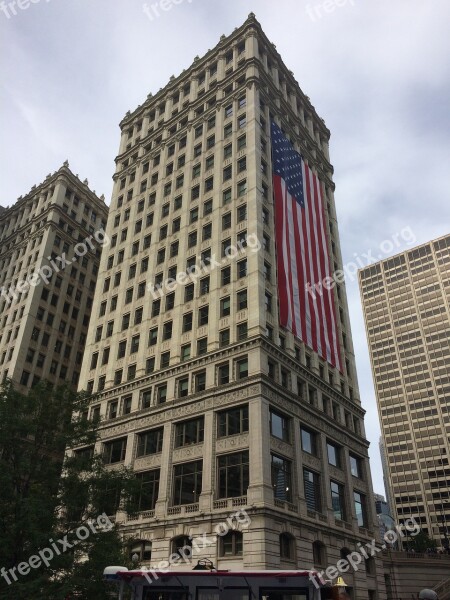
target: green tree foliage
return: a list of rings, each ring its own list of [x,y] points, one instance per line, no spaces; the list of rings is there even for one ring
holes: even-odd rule
[[[433,550],[437,548],[437,541],[431,538],[424,532],[420,531],[417,535],[408,539],[407,546],[409,549],[414,551],[418,553],[425,553],[429,550]]]
[[[47,382],[41,382],[26,394],[21,393],[7,380],[0,387],[0,543],[0,599],[60,600],[70,596],[79,600],[100,600],[110,597],[102,581],[103,568],[109,564],[126,564],[128,560],[116,528],[106,516],[115,513],[121,500],[124,511],[134,512],[135,482],[132,472],[124,468],[111,470],[106,469],[101,458],[92,452],[98,436],[98,424],[84,417],[90,400],[86,394],[73,392],[66,386],[55,388]],[[20,574],[18,567],[23,563],[22,571],[26,571],[30,558],[45,549],[53,554],[46,564],[32,565],[28,573]],[[64,449],[82,446],[85,450],[64,459]]]

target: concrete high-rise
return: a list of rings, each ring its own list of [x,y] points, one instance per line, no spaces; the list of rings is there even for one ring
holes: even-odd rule
[[[101,418],[99,441],[95,448],[112,467],[131,465],[141,481],[139,514],[116,513],[125,534],[137,542],[129,549],[148,564],[164,560],[192,537],[205,532],[208,536],[235,511],[245,508],[252,522],[243,532],[239,522],[224,536],[212,537],[214,543],[201,552],[220,567],[272,568],[327,567],[373,537],[377,528],[362,409],[358,391],[345,289],[339,282],[334,292],[343,372],[337,371],[278,324],[270,123],[276,120],[324,183],[327,241],[335,271],[342,266],[328,149],[329,131],[252,14],[247,21],[157,93],[123,118],[107,232],[112,245],[103,255],[79,386],[94,393],[90,416]],[[345,574],[355,598],[373,598],[384,583],[378,559],[370,559],[359,571]],[[112,491],[110,512],[120,506]]]
[[[449,533],[450,519],[450,315],[450,236],[445,236],[374,264],[360,271],[359,278],[375,387],[387,461],[389,481],[398,519],[412,516],[422,525],[422,530],[444,544]]]
[[[65,162],[63,166],[11,206],[0,210],[0,380],[8,377],[24,390],[43,379],[60,384],[67,382],[77,388],[100,261],[103,239],[98,234],[106,225],[108,209],[103,199],[98,197],[89,188],[86,181],[82,183]]]

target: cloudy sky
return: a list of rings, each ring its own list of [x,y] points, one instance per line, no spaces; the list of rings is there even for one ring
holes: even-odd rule
[[[151,21],[143,12],[143,0],[18,0],[23,9],[8,0],[0,3],[1,75],[0,127],[2,132],[0,205],[8,206],[68,159],[73,170],[110,201],[114,161],[119,145],[119,122],[125,113],[143,102],[149,92],[153,93],[218,42],[221,33],[228,34],[253,11],[331,131],[331,159],[335,167],[336,201],[345,264],[365,254],[388,256],[407,247],[413,231],[417,244],[450,232],[449,164],[450,152],[450,44],[449,40],[450,4],[447,0],[203,0],[180,0]],[[363,407],[367,410],[366,426],[371,445],[372,467],[375,491],[384,493],[378,449],[379,427],[357,283],[348,280],[349,301]],[[390,250],[395,234],[402,244]]]

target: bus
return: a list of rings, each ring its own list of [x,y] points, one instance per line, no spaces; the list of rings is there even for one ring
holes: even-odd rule
[[[257,570],[247,571],[217,570],[208,567],[200,563],[190,571],[172,570],[163,571],[153,570],[128,570],[123,567],[107,567],[104,571],[104,580],[117,585],[117,600],[123,600],[128,596],[127,591],[133,600],[322,600],[333,597],[327,593],[330,589],[317,572],[308,570]]]

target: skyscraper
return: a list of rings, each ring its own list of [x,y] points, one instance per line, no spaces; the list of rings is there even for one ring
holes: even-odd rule
[[[252,14],[247,21],[157,93],[124,117],[107,230],[112,245],[103,254],[80,385],[94,394],[90,415],[101,417],[100,439],[95,448],[112,467],[123,464],[133,466],[141,482],[140,513],[130,516],[119,510],[116,518],[135,543],[129,550],[154,565],[203,532],[214,541],[200,552],[222,568],[235,565],[252,568],[307,567],[325,568],[374,536],[376,525],[366,438],[355,369],[345,287],[339,282],[333,292],[342,373],[279,325],[270,127],[276,121],[323,184],[326,239],[334,270],[342,266],[328,150],[329,131]],[[358,597],[373,597],[382,577],[374,558],[359,571],[345,576]],[[252,522],[246,529],[230,515],[245,508]],[[228,519],[231,524],[225,536],[213,534]]]
[[[450,522],[450,470],[449,466],[450,444],[450,373],[449,369],[450,349],[450,236],[445,236],[374,264],[360,271],[359,278],[376,393],[390,480],[397,515],[399,519],[412,515],[421,525],[423,531],[445,544]]]
[[[98,271],[103,240],[97,233],[105,228],[108,210],[103,198],[99,198],[89,188],[86,181],[82,183],[65,162],[60,169],[52,174],[9,208],[0,211],[0,379],[10,378],[24,390],[43,379],[60,384],[67,382],[77,387]]]

